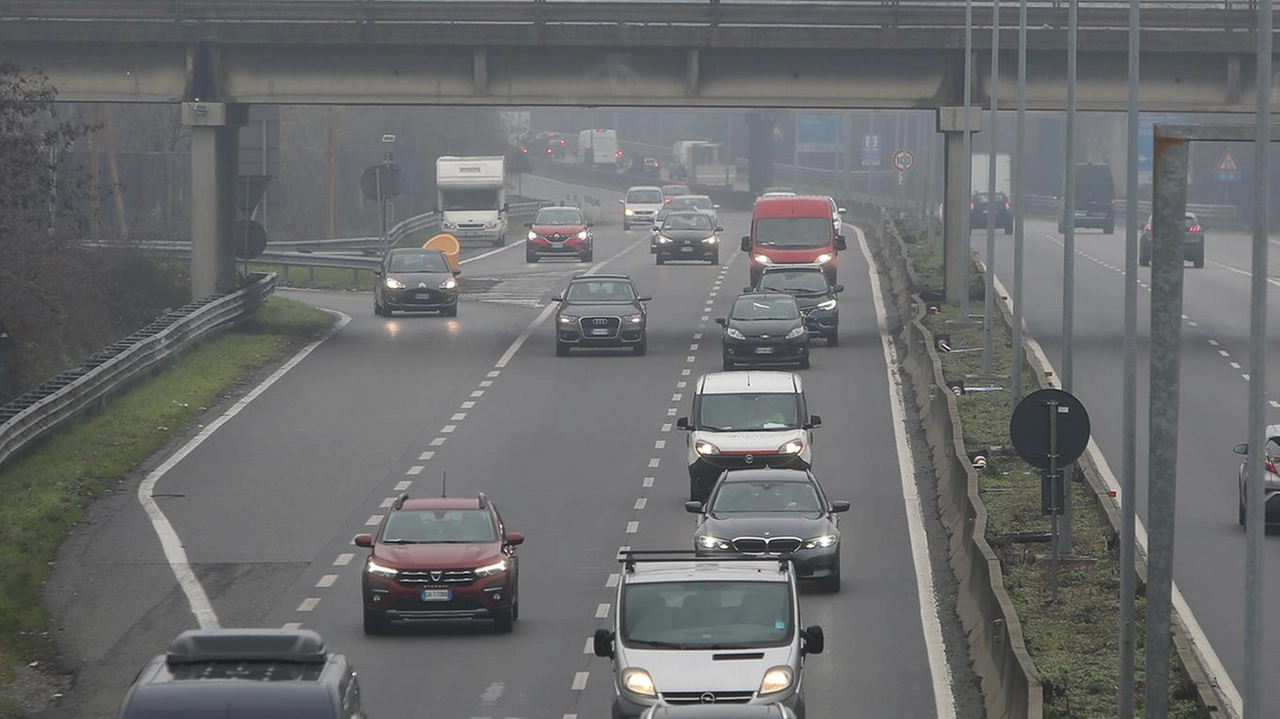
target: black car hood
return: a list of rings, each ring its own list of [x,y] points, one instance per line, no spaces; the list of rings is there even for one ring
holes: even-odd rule
[[[623,303],[605,303],[599,304],[573,303],[564,305],[560,308],[559,313],[577,316],[625,316],[639,313],[640,309],[636,305]]]
[[[797,327],[802,326],[802,320],[797,318],[782,320],[730,320],[728,324],[732,327],[748,337],[759,337],[763,335],[768,335],[772,338],[781,338]]]
[[[833,524],[819,513],[766,513],[762,512],[708,516],[700,527],[702,532],[723,539],[731,540],[738,537],[779,537],[794,536],[803,539],[810,539],[830,532]]]
[[[675,241],[699,241],[714,236],[714,232],[710,230],[688,229],[681,229],[679,230],[662,230],[660,234]]]
[[[443,271],[435,271],[431,272],[388,272],[387,276],[403,282],[408,289],[418,289],[419,284],[426,284],[428,289],[437,289],[442,282],[454,276],[451,272]]]

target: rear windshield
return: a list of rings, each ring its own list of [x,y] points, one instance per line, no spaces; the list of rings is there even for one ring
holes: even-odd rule
[[[760,247],[795,248],[817,248],[829,246],[832,241],[832,223],[830,218],[793,217],[789,218],[762,218],[755,221],[754,243]]]
[[[792,599],[789,584],[780,582],[719,581],[688,581],[684,582],[638,583],[627,585],[622,593],[620,631],[622,643],[630,647],[658,649],[721,649],[782,646],[792,642],[794,630]]]
[[[663,197],[662,193],[656,190],[633,190],[628,193],[626,202],[630,203],[645,204],[659,204],[663,202]]]
[[[737,394],[703,394],[700,400],[700,415],[697,419],[697,429],[707,431],[777,431],[799,429],[799,404],[795,395],[788,393],[741,393]]]

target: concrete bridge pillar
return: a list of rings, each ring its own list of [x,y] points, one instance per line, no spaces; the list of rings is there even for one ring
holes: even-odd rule
[[[182,122],[191,128],[191,248],[191,283],[193,300],[236,290],[234,227],[237,215],[234,193],[237,171],[239,128],[247,119],[248,106],[208,102],[183,102],[182,107]]]
[[[966,263],[970,262],[966,252],[965,232],[969,207],[971,177],[966,174],[964,151],[964,136],[965,124],[963,107],[942,107],[937,110],[937,131],[944,134],[944,162],[945,166],[943,223],[944,241],[945,298],[948,303],[959,304],[963,293],[967,291],[964,279]],[[971,107],[970,132],[976,132],[980,129],[981,107]]]
[[[755,195],[761,195],[765,188],[773,185],[773,171],[774,159],[773,155],[774,139],[773,135],[774,117],[773,112],[751,112],[746,117],[749,132],[748,163],[749,176],[748,181],[749,190]]]

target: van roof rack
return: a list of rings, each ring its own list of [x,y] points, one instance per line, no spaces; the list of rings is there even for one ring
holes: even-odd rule
[[[639,550],[623,549],[618,552],[616,560],[624,565],[625,572],[634,572],[637,563],[706,562],[747,562],[778,561],[780,571],[788,571],[792,562],[790,554],[783,554],[777,558],[759,557],[726,552],[723,556],[702,554],[694,550]]]
[[[283,662],[310,664],[323,664],[329,659],[324,641],[318,633],[310,630],[259,629],[222,629],[218,630],[185,630],[169,644],[166,656],[167,664],[185,664],[234,661]]]

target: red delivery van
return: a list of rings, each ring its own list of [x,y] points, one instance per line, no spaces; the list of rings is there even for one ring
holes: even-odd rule
[[[755,202],[751,226],[751,234],[741,238],[741,249],[749,254],[750,283],[755,286],[764,266],[782,264],[820,264],[833,285],[836,281],[838,252],[846,249],[845,237],[839,234],[832,221],[831,201],[828,197],[810,196],[780,196],[776,197],[762,197]]]

